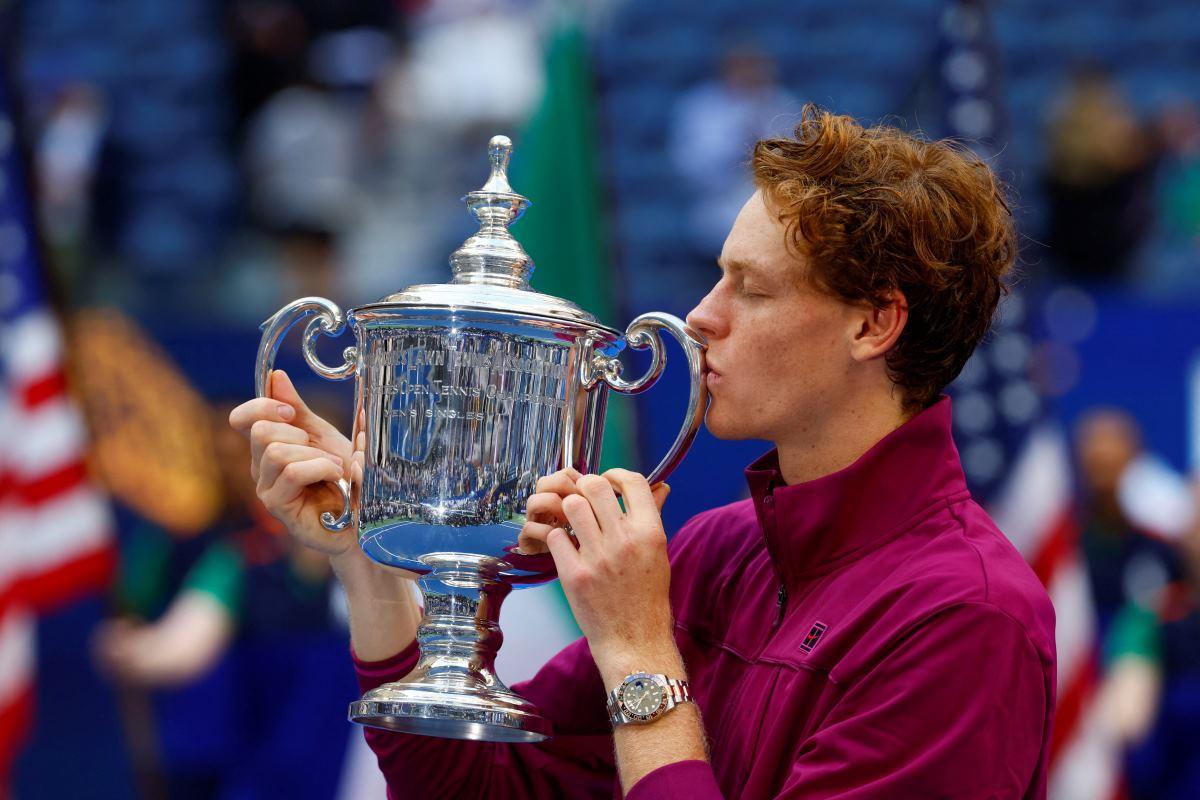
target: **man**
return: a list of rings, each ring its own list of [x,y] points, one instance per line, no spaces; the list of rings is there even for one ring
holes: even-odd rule
[[[584,638],[554,657],[532,681],[514,686],[550,716],[557,737],[537,746],[449,741],[375,731],[367,733],[395,797],[437,797],[822,798],[1043,798],[1054,691],[1053,614],[1047,596],[1018,554],[969,496],[952,438],[949,400],[940,396],[986,331],[1015,255],[1014,232],[997,181],[984,163],[946,143],[925,143],[891,127],[863,129],[850,119],[807,109],[793,139],[762,140],[754,149],[755,194],[746,202],[722,249],[719,279],[688,320],[708,341],[709,430],[721,438],[768,438],[776,447],[747,470],[751,499],[699,514],[668,545],[658,513],[667,491],[621,469],[600,477],[561,472],[544,479],[529,504],[523,546],[548,546]],[[329,552],[350,598],[352,644],[363,688],[400,678],[415,665],[418,608],[401,580],[365,560],[350,533],[330,537],[317,523],[317,511],[336,504],[328,485],[351,460],[350,444],[308,411],[285,376],[275,374],[275,400],[251,400],[233,413],[232,423],[251,434],[261,499],[299,538]],[[636,672],[689,682],[694,702],[649,703],[648,680]]]

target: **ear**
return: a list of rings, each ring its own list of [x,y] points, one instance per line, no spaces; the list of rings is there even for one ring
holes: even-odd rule
[[[908,305],[904,294],[898,290],[893,290],[887,294],[885,304],[880,307],[869,305],[858,308],[853,318],[854,326],[850,352],[851,357],[857,361],[864,362],[882,357],[895,345],[905,326],[908,318]]]

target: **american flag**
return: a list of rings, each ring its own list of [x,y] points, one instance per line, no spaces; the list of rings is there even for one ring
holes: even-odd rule
[[[0,80],[0,797],[4,797],[13,760],[31,721],[35,670],[35,615],[105,585],[114,561],[111,514],[103,497],[90,485],[85,464],[87,437],[83,419],[68,394],[64,366],[64,343],[58,320],[48,304],[17,139],[8,88]]]
[[[1049,800],[1106,800],[1120,793],[1118,751],[1099,717],[1096,617],[1078,539],[1073,510],[1072,464],[1065,432],[1054,421],[1032,377],[1035,347],[1032,294],[1014,293],[1004,300],[993,336],[981,344],[951,389],[955,399],[955,431],[968,481],[1006,534],[1033,567],[1047,589],[1056,611],[1057,705],[1050,751]],[[950,0],[944,10],[935,61],[943,132],[972,146],[995,167],[1005,136],[1003,106],[999,94],[999,62],[984,0]]]

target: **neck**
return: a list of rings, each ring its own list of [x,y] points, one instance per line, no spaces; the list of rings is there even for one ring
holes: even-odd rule
[[[875,444],[913,416],[905,412],[890,388],[887,392],[863,392],[840,404],[830,413],[811,418],[789,430],[788,435],[776,439],[780,471],[785,482],[790,485],[810,481],[843,469],[853,463]]]

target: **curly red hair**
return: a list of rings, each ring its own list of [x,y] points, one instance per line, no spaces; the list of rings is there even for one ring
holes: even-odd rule
[[[949,141],[927,141],[892,126],[862,127],[849,117],[833,114],[807,105],[792,138],[763,139],[755,145],[752,162],[755,182],[786,227],[789,247],[806,257],[814,283],[845,302],[886,306],[898,289],[908,301],[909,318],[896,344],[886,355],[888,371],[910,411],[928,407],[958,374],[988,329],[1017,255],[1017,238],[1002,184],[986,163],[965,147]]]

